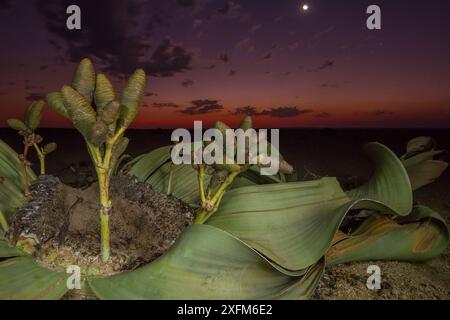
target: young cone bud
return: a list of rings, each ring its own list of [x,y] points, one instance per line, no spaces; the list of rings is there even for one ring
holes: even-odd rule
[[[252,128],[252,118],[249,116],[245,116],[242,120],[239,127],[245,131],[248,129]]]
[[[52,92],[46,96],[46,100],[49,105],[53,111],[57,112],[57,113],[66,118],[69,118],[69,116],[65,106],[64,103],[62,94],[59,92]]]
[[[145,72],[141,69],[138,69],[131,75],[126,84],[123,90],[120,102],[121,106],[120,123],[120,127],[124,128],[128,127],[136,116],[139,110],[139,105],[143,96],[145,88],[146,78]]]
[[[99,120],[91,127],[90,133],[88,137],[88,141],[92,144],[96,146],[100,146],[102,144],[106,141],[108,132],[108,128],[106,124],[103,121]]]
[[[84,58],[78,66],[73,79],[72,86],[78,92],[86,99],[89,104],[91,104],[95,87],[96,76],[95,75],[95,69],[90,59]]]
[[[19,131],[26,131],[27,129],[26,125],[20,120],[16,119],[8,119],[7,122],[8,126],[13,129]]]
[[[27,110],[25,116],[25,125],[33,131],[37,129],[40,123],[42,118],[43,110],[45,103],[42,99],[38,101],[32,103]]]
[[[117,101],[112,101],[104,107],[103,111],[101,115],[101,120],[107,124],[108,126],[116,121],[117,121],[120,115],[120,105]]]
[[[43,151],[46,155],[47,154],[54,152],[57,148],[57,144],[53,142],[51,143],[49,143],[44,146]]]
[[[89,134],[92,127],[96,121],[96,114],[94,110],[87,101],[86,99],[70,86],[64,86],[61,91],[63,96],[64,104],[66,107],[69,115],[76,128],[81,132],[83,136],[87,137]]]
[[[97,114],[101,115],[105,106],[112,102],[115,98],[115,94],[112,85],[107,77],[103,74],[98,74],[96,80],[95,93],[94,97],[97,110]]]

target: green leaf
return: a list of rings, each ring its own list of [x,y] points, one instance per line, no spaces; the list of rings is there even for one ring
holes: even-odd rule
[[[102,115],[103,108],[110,103],[115,100],[115,95],[114,90],[111,83],[107,77],[103,74],[98,74],[96,79],[95,94],[95,103],[97,110],[97,114]]]
[[[24,253],[17,248],[8,244],[4,239],[3,241],[3,232],[0,228],[0,258],[6,258],[20,256],[25,255],[25,253]]]
[[[52,92],[46,96],[46,100],[51,109],[62,116],[66,118],[69,118],[69,116],[65,106],[62,94],[59,92]]]
[[[127,128],[131,123],[134,119],[138,113],[140,104],[145,90],[146,81],[146,77],[145,73],[142,69],[138,69],[131,75],[126,84],[123,90],[120,102],[121,104],[121,109],[120,122],[119,127],[123,129]]]
[[[344,237],[330,248],[326,255],[326,264],[331,265],[353,261],[386,260],[423,261],[439,255],[447,248],[449,239],[449,232],[442,217],[428,208],[421,206],[417,206],[409,216],[405,217],[401,223],[393,221],[392,219],[385,217],[370,217],[352,234]]]
[[[379,143],[369,143],[363,149],[375,165],[375,170],[368,182],[361,186],[348,192],[349,195],[352,199],[359,200],[369,199],[382,204],[388,204],[394,214],[405,215],[409,214],[412,208],[412,190],[408,175],[402,163],[394,153],[385,146]]]
[[[0,185],[0,209],[6,216],[9,222],[14,213],[15,209],[21,206],[24,200],[23,193],[23,189],[21,169],[21,164],[18,157],[18,154],[0,139],[0,177],[4,178]],[[30,181],[37,179],[31,168],[28,168],[28,174]]]
[[[54,272],[40,266],[35,262],[33,257],[16,257],[0,263],[0,300],[53,300],[60,299],[68,290],[66,284],[67,275],[64,273]]]
[[[436,144],[435,140],[430,137],[425,136],[422,136],[411,139],[408,143],[406,149],[406,153],[402,158],[406,159],[418,153],[419,153],[431,150],[436,146]]]
[[[79,64],[75,72],[74,77],[72,82],[72,86],[80,95],[84,97],[88,104],[91,104],[93,99],[93,93],[95,88],[96,80],[95,69],[90,59],[84,58]]]
[[[132,272],[107,278],[95,278],[89,280],[90,285],[96,295],[102,299],[295,299],[308,298],[312,295],[324,269],[322,261],[311,267],[303,277],[291,277],[277,271],[262,257],[243,243],[225,232],[210,226],[202,225],[193,225],[186,230],[167,253],[151,263]]]
[[[161,192],[167,192],[169,180],[170,172],[172,169],[172,190],[171,194],[177,198],[189,204],[198,204],[200,200],[200,193],[197,178],[198,172],[190,165],[184,164],[178,165],[174,165],[170,162],[163,165],[148,178],[145,182],[149,183],[155,189]],[[205,174],[205,186],[209,183],[211,176]]]
[[[427,151],[417,153],[416,151],[414,155],[405,154],[402,158],[403,165],[404,165],[409,176],[413,190],[415,190],[430,183],[434,182],[437,178],[441,176],[448,166],[448,163],[438,160],[433,160],[434,157],[443,153],[443,151],[434,149]]]
[[[8,126],[12,129],[13,129],[17,131],[26,131],[27,129],[26,125],[23,122],[23,121],[16,119],[8,119],[7,122]]]
[[[94,110],[86,99],[70,86],[64,86],[62,89],[62,94],[64,102],[71,120],[76,128],[84,137],[88,137],[91,131],[92,126],[96,123],[96,114]]]
[[[45,103],[43,100],[41,100],[32,103],[27,110],[25,116],[25,125],[29,128],[34,131],[38,128],[42,118],[43,112],[43,110]]]
[[[141,155],[133,160],[128,164],[130,169],[129,168],[128,174],[135,176],[141,181],[145,181],[159,168],[166,162],[170,161],[171,157],[171,150],[173,146],[165,146],[156,149],[146,154]]]
[[[374,175],[366,186],[358,190],[357,197],[351,199],[344,192],[335,178],[324,178],[313,181],[259,185],[244,187],[232,190],[226,193],[217,212],[206,222],[234,235],[285,269],[294,271],[304,269],[319,260],[328,249],[343,218],[350,210],[365,208],[402,215],[408,214],[410,210],[411,190],[408,178],[402,164],[392,152],[380,144],[370,144],[365,148],[377,165]],[[397,196],[388,196],[393,193]]]

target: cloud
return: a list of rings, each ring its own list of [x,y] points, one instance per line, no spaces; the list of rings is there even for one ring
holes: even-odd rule
[[[235,76],[237,72],[236,70],[230,70],[228,74],[230,76]]]
[[[158,94],[153,92],[147,92],[143,95],[146,97],[158,96]]]
[[[194,81],[190,79],[187,79],[185,80],[180,84],[184,87],[188,87],[194,85]]]
[[[198,99],[200,100],[195,100],[191,101],[191,106],[187,107],[182,110],[177,111],[188,115],[201,115],[213,112],[217,112],[221,110],[223,110],[223,106],[218,103],[220,101],[216,100],[204,99]]]
[[[335,65],[335,61],[333,60],[325,60],[319,67],[312,69],[308,70],[308,72],[318,72],[323,71],[328,69],[332,69]]]
[[[272,54],[270,52],[268,53],[264,56],[263,57],[262,59],[265,60],[271,59],[272,58]]]
[[[331,116],[331,114],[326,112],[321,112],[317,114],[314,116],[317,118],[330,118]]]
[[[376,110],[374,113],[375,116],[379,116],[392,115],[395,113],[391,111],[382,110],[384,109],[378,109],[380,110]]]
[[[195,19],[193,22],[193,28],[195,29],[201,26],[203,22],[201,19]]]
[[[217,56],[217,58],[218,60],[223,62],[226,63],[229,61],[229,57],[227,53],[219,53]]]
[[[39,68],[39,70],[43,70],[41,71],[48,69],[48,66],[46,65],[41,65]]]
[[[245,107],[240,107],[236,108],[233,112],[230,113],[233,115],[242,115],[255,116],[259,115],[259,113],[255,107],[251,106],[243,106]]]
[[[288,49],[293,51],[297,49],[299,47],[299,43],[297,42],[293,43],[288,45]]]
[[[180,106],[174,103],[170,102],[162,102],[158,103],[156,102],[152,104],[152,107],[157,108],[179,108]]]
[[[258,30],[262,28],[262,24],[255,24],[257,25],[253,25],[250,29],[251,30],[249,30],[251,34],[253,34],[257,32]]]
[[[25,98],[26,100],[31,102],[32,101],[40,100],[45,99],[45,94],[41,93],[28,93],[28,94]]]
[[[225,16],[230,17],[237,17],[240,15],[241,7],[240,5],[232,1],[228,1],[225,5],[217,10],[218,13]]]
[[[0,0],[0,10],[8,10],[12,8],[13,4],[13,0]]]
[[[286,118],[299,116],[305,114],[311,113],[314,111],[311,109],[301,109],[296,106],[287,106],[277,107],[266,109],[262,111],[258,111],[255,107],[251,106],[247,106],[243,107],[238,107],[230,114],[235,115],[239,115],[262,116],[268,116],[276,118]]]
[[[195,7],[195,2],[197,1],[193,0],[176,0],[176,3],[182,7],[188,8],[192,8]]]
[[[284,106],[282,107],[277,107],[264,110],[260,113],[260,115],[273,117],[276,118],[284,118],[295,117],[300,115],[307,114],[313,112],[313,110],[311,109],[299,109],[298,107],[294,106],[295,107],[289,106]]]
[[[158,26],[167,25],[169,16],[163,13],[153,14],[150,18],[143,15],[148,11],[144,6],[148,4],[138,0],[125,1],[121,0],[95,1],[87,0],[37,0],[36,4],[38,11],[41,15],[55,45],[61,47],[62,54],[67,55],[70,62],[77,62],[86,57],[94,58],[102,68],[101,69],[120,77],[130,73],[140,67],[144,68],[149,75],[160,77],[166,77],[190,69],[193,56],[191,52],[180,44],[175,44],[172,40],[166,39],[158,41],[154,40],[149,36]],[[65,8],[71,4],[76,4],[83,8],[82,29],[74,31],[68,30],[64,27],[66,22]],[[139,31],[143,29],[147,30],[146,35]]]

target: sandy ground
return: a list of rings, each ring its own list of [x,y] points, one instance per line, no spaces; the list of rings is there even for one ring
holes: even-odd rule
[[[312,174],[319,176],[336,176],[341,181],[348,181],[352,179],[366,179],[371,173],[371,164],[360,151],[365,143],[372,141],[384,143],[398,154],[402,154],[409,139],[421,135],[428,135],[436,138],[439,148],[450,150],[450,129],[436,130],[428,129],[398,130],[388,129],[369,130],[331,130],[281,130],[281,152],[298,169],[300,177]],[[316,299],[450,299],[450,250],[448,249],[443,255],[425,263],[385,262],[372,262],[354,263],[332,267],[327,270],[314,297]],[[73,180],[77,178],[76,173],[80,167],[89,172],[89,161],[81,136],[72,130],[40,130],[47,142],[56,141],[60,149],[49,156],[48,163],[50,173]],[[415,192],[415,199],[418,203],[426,205],[440,213],[450,223],[450,169],[436,182]],[[127,152],[134,156],[170,143],[170,131],[146,131],[132,130],[127,135],[132,139]],[[365,286],[369,274],[366,272],[368,265],[377,264],[381,269],[382,289],[376,291],[370,290]],[[11,131],[0,128],[0,138],[20,151],[20,139]],[[448,154],[443,158],[450,163]]]

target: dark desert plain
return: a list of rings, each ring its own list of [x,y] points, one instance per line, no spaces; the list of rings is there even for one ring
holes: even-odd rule
[[[372,166],[361,151],[365,143],[376,141],[386,145],[399,155],[404,153],[407,142],[412,138],[423,135],[432,137],[436,140],[438,149],[450,150],[450,129],[445,128],[437,129],[418,128],[412,129],[372,129],[280,129],[280,149],[286,159],[295,166],[299,176],[306,180],[326,176],[335,176],[344,187],[350,187],[368,178],[371,174]],[[450,299],[450,251],[448,248],[443,255],[423,263],[389,262],[376,261],[352,263],[328,268],[315,294],[315,299]],[[39,129],[45,141],[55,141],[58,145],[58,150],[47,158],[48,173],[58,176],[62,181],[73,185],[82,186],[92,182],[95,176],[83,140],[74,129]],[[442,214],[450,224],[450,170],[447,170],[438,180],[416,191],[414,196],[417,203],[426,205]],[[133,157],[170,143],[171,130],[140,130],[128,130],[127,135],[131,141],[126,153]],[[381,267],[382,290],[373,291],[366,288],[367,267],[373,263]],[[10,129],[0,128],[0,137],[17,151],[21,150],[21,138]],[[442,158],[448,162],[450,158],[446,152]],[[36,169],[38,160],[32,159]]]

